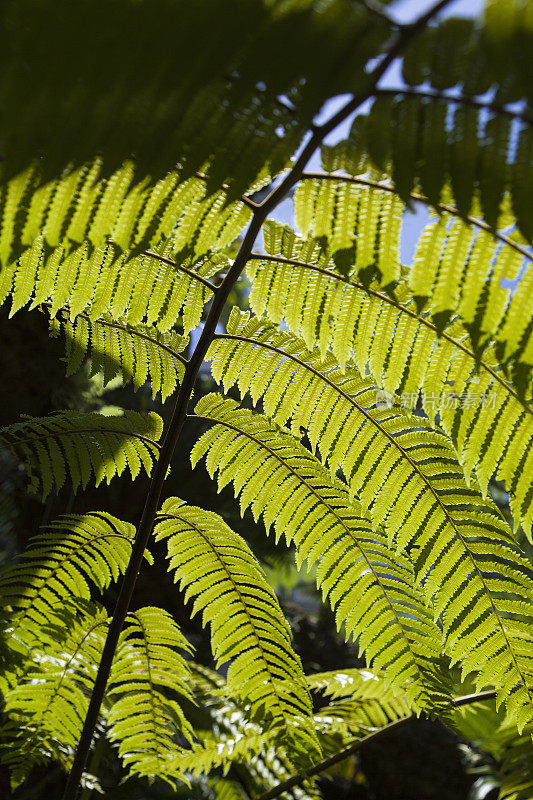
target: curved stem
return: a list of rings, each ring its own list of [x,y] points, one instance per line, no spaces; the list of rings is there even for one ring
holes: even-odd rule
[[[295,266],[313,271],[357,289],[387,304],[408,316],[435,333],[434,335],[443,339],[459,349],[472,360],[476,369],[478,364],[516,400],[524,409],[528,413],[533,415],[533,408],[519,396],[512,386],[506,381],[486,362],[482,359],[478,361],[473,351],[461,342],[448,335],[445,331],[439,333],[436,327],[431,321],[384,293],[380,292],[326,268],[298,260],[277,255],[260,254],[255,252],[250,255],[250,260],[268,261]]]
[[[380,739],[409,722],[415,722],[418,718],[414,715],[409,715],[389,723],[358,740],[347,745],[332,755],[322,760],[312,767],[295,774],[288,779],[276,785],[256,798],[256,800],[272,800],[292,788],[299,785],[309,778],[320,774],[324,771],[354,754],[363,746],[376,739]],[[487,691],[477,694],[469,695],[453,699],[452,703],[454,707],[464,706],[487,700],[494,699],[497,694],[493,691]]]
[[[424,91],[413,88],[383,88],[376,91],[376,96],[405,96],[464,105],[506,116],[512,119],[520,120],[530,125],[533,125],[533,119],[528,113],[508,109],[503,105],[487,101],[477,100],[466,95],[450,95],[438,90],[428,91]]]
[[[533,262],[533,253],[525,247],[516,242],[505,235],[495,230],[484,221],[471,216],[463,216],[455,206],[444,203],[435,204],[425,195],[415,192],[410,192],[410,198],[449,214],[460,218],[472,225],[491,234],[492,236],[521,254],[526,259]],[[327,180],[351,183],[377,189],[397,195],[398,193],[394,186],[362,177],[356,177],[347,175],[322,172],[304,172],[300,180]]]
[[[236,257],[224,280],[217,288],[199,340],[187,365],[157,463],[152,473],[150,485],[128,565],[123,579],[103,650],[87,713],[62,800],[75,800],[92,741],[116,648],[132,596],[146,546],[153,528],[163,486],[171,459],[186,418],[188,405],[193,392],[199,370],[213,339],[219,319],[232,289],[247,263],[256,239],[267,217],[299,180],[306,165],[325,137],[373,95],[379,81],[393,61],[400,56],[406,46],[451,0],[440,0],[413,23],[400,31],[395,41],[376,68],[369,74],[367,85],[324,124],[316,127],[288,174],[267,196],[263,201],[252,209],[253,215]]]

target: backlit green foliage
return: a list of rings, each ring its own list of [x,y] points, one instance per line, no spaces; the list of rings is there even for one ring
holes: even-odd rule
[[[217,673],[193,661],[193,647],[166,609],[131,605],[110,664],[92,748],[112,747],[124,774],[176,784],[201,779],[218,800],[255,798],[342,748],[423,711],[441,719],[499,760],[501,800],[529,800],[533,679],[532,570],[521,544],[533,525],[533,363],[531,74],[531,2],[489,2],[481,20],[444,18],[400,28],[389,18],[387,5],[351,0],[241,0],[230,13],[222,0],[7,0],[0,22],[0,151],[0,300],[9,314],[38,308],[48,316],[52,335],[64,337],[68,376],[85,366],[106,385],[118,376],[138,390],[149,384],[153,402],[177,395],[175,411],[160,448],[164,422],[155,412],[106,414],[71,410],[14,422],[0,431],[0,445],[26,467],[31,487],[45,497],[66,487],[75,491],[123,475],[153,474],[144,515],[168,549],[168,570],[207,629]],[[130,555],[144,559],[134,525],[97,511],[64,516],[46,526],[0,580],[2,689],[0,744],[15,787],[30,779],[34,766],[55,762],[67,771],[72,763],[107,636],[118,580],[131,587]],[[188,410],[202,430],[192,451],[221,489],[231,483],[240,506],[311,570],[341,634],[354,641],[368,667],[305,675],[283,612],[254,551],[219,515],[164,494],[170,454]],[[409,211],[430,210],[409,265],[401,256]],[[249,311],[230,310],[238,271],[247,268]],[[291,797],[319,799],[318,780],[301,772]],[[294,189],[294,227],[274,221],[276,205]],[[379,71],[391,61],[401,67],[404,85],[385,89]],[[457,700],[467,680],[494,700]],[[336,117],[323,102],[342,93],[354,98]],[[219,391],[189,402],[210,371]],[[323,172],[305,172],[312,147],[320,151]],[[352,126],[343,140],[334,129],[349,118]],[[510,497],[503,515],[490,495]]]
[[[121,475],[128,466],[132,479],[137,477],[143,467],[149,474],[158,449],[157,442],[162,432],[162,419],[153,412],[146,416],[127,410],[123,416],[106,416],[102,414],[65,411],[41,418],[30,418],[0,430],[0,442],[25,464],[31,481],[30,487],[34,491],[40,490],[44,499],[52,490],[60,490],[69,476],[73,490],[86,487],[93,474],[97,486],[105,479],[108,483],[116,475]]]

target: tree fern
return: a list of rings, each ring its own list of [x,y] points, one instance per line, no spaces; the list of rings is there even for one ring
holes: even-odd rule
[[[311,711],[310,699],[299,660],[292,651],[290,630],[279,608],[277,601],[252,553],[243,541],[215,514],[185,504],[174,497],[165,502],[161,511],[162,520],[156,524],[156,539],[168,539],[168,555],[175,578],[186,591],[186,598],[195,597],[193,612],[203,611],[203,623],[210,622],[212,649],[218,664],[231,661],[228,671],[228,683],[231,691],[240,693],[249,700],[253,714],[262,713],[271,718],[274,726],[286,726],[294,719],[293,746],[300,748],[316,747],[313,728],[309,719]]]
[[[108,693],[112,703],[108,716],[111,740],[119,744],[119,753],[131,773],[142,776],[183,777],[175,766],[175,758],[180,749],[178,738],[191,742],[194,733],[174,695],[191,698],[189,667],[181,654],[191,652],[191,647],[169,614],[160,608],[145,607],[129,614],[127,627],[122,636],[111,673]]]
[[[379,530],[374,530],[358,503],[351,502],[343,484],[333,479],[317,460],[290,435],[282,432],[262,417],[240,408],[234,401],[220,399],[213,395],[200,400],[196,408],[196,414],[219,423],[198,441],[192,453],[193,465],[203,454],[207,454],[206,465],[211,474],[218,470],[219,489],[232,479],[243,511],[249,505],[256,518],[262,515],[267,529],[273,524],[277,538],[283,535],[297,546],[297,563],[317,564],[317,582],[336,612],[336,620],[378,666],[387,666],[387,678],[398,685],[407,685],[410,697],[422,703],[436,702],[426,695],[433,683],[437,694],[445,692],[439,672],[440,632],[434,624],[414,581],[412,568],[407,558],[395,555],[388,549],[385,535]]]
[[[478,687],[497,682],[501,693],[523,724],[530,718],[532,707],[528,686],[531,667],[522,642],[532,637],[526,607],[533,588],[529,568],[493,504],[483,499],[474,484],[468,488],[453,451],[444,437],[419,418],[412,417],[398,409],[379,409],[376,405],[376,386],[353,369],[343,374],[326,362],[321,365],[318,353],[306,354],[304,344],[288,334],[272,335],[267,331],[250,342],[222,338],[212,349],[214,376],[223,379],[226,389],[237,383],[241,392],[249,391],[255,404],[261,396],[266,412],[282,425],[291,417],[293,428],[304,427],[314,448],[318,447],[333,474],[341,468],[353,494],[357,494],[375,526],[383,524],[389,539],[399,550],[412,549],[416,575],[423,583],[426,595],[435,600],[437,613],[442,619],[449,654],[461,662],[465,672],[478,671]],[[495,659],[481,665],[478,650],[498,660],[499,675],[495,673]],[[489,564],[498,564],[494,578]],[[259,363],[257,352],[265,353]]]
[[[91,374],[103,373],[104,384],[120,374],[125,382],[132,380],[135,390],[144,385],[149,378],[153,397],[160,393],[163,402],[175,391],[184,374],[184,359],[181,353],[187,345],[187,340],[173,331],[161,333],[154,327],[140,324],[132,326],[120,321],[114,322],[105,316],[93,322],[86,316],[79,314],[72,323],[66,316],[61,319],[61,327],[65,335],[67,376],[77,371],[87,355],[91,358]],[[53,323],[54,333],[57,326]]]
[[[225,800],[246,796],[319,798],[315,776],[422,709],[460,728],[450,709],[480,700],[451,697],[458,669],[497,702],[503,796],[527,797],[530,774],[522,768],[532,715],[531,568],[493,502],[484,496],[491,481],[504,479],[515,527],[533,523],[531,384],[533,357],[530,291],[532,96],[527,54],[532,46],[529,4],[488,0],[483,20],[441,19],[448,0],[438,0],[406,26],[393,21],[385,4],[343,0],[243,0],[229,16],[220,0],[114,0],[112,4],[91,0],[7,0],[0,21],[0,129],[0,301],[10,313],[43,306],[67,339],[66,366],[71,375],[87,357],[104,384],[119,374],[138,388],[150,380],[153,397],[176,395],[161,448],[162,421],[157,416],[62,413],[23,421],[0,430],[0,444],[28,467],[31,485],[45,497],[71,480],[73,490],[143,468],[152,474],[137,529],[101,511],[55,522],[6,575],[1,589],[7,605],[0,624],[5,702],[0,735],[16,784],[47,759],[70,771],[63,800],[75,800],[97,730],[103,748],[113,747],[134,779],[196,780],[194,787]],[[232,481],[240,503],[295,548],[297,563],[310,564],[342,634],[354,639],[369,668],[305,678],[280,607],[249,547],[218,516],[172,498],[158,511],[166,478],[206,359],[216,380],[259,411],[213,394],[199,401],[196,417],[212,425],[193,448],[193,463],[203,456],[221,488]],[[209,627],[217,664],[229,662],[228,679],[187,661],[190,647],[169,613],[150,607],[127,613],[155,523],[158,539],[168,539],[170,569]],[[435,209],[419,240],[412,266],[402,266],[399,251],[406,213],[420,203]],[[261,318],[227,314],[247,263],[252,283],[250,304]],[[292,195],[298,233],[267,220]],[[111,583],[123,574],[112,618],[96,601],[116,601]],[[320,150],[325,173],[305,172]],[[402,86],[390,82],[392,64],[402,70]],[[354,120],[346,140],[334,141],[347,120]],[[179,354],[195,329],[187,362]],[[266,254],[252,252],[262,232]],[[334,112],[326,101],[345,94]]]
[[[289,229],[271,225],[265,238],[269,253],[255,256],[248,270],[253,280],[250,302],[253,310],[277,323],[285,321],[293,331],[303,337],[308,347],[318,345],[324,355],[330,347],[341,367],[353,356],[362,374],[368,367],[376,382],[391,394],[401,394],[405,407],[414,409],[419,398],[430,419],[437,416],[456,447],[468,477],[473,468],[484,489],[493,475],[506,481],[514,513],[529,532],[531,521],[531,473],[526,462],[533,431],[533,420],[530,402],[507,380],[490,347],[481,355],[460,323],[451,320],[441,331],[417,308],[407,287],[401,283],[394,287],[394,296],[352,279],[343,279],[332,270],[326,254],[321,255],[315,240],[300,240]],[[320,309],[321,315],[309,314],[308,309]]]
[[[0,430],[0,442],[25,464],[30,478],[30,487],[34,492],[40,488],[44,499],[53,489],[59,490],[65,482],[68,472],[74,492],[80,487],[84,488],[93,474],[97,486],[105,479],[108,483],[116,475],[121,475],[128,466],[132,479],[136,479],[142,467],[149,473],[158,450],[157,441],[162,433],[162,419],[152,411],[147,417],[132,411],[125,411],[123,416],[106,416],[91,412],[83,413],[65,411],[40,418],[29,418]]]

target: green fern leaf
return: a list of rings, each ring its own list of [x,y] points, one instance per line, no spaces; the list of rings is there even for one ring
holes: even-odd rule
[[[159,608],[147,607],[128,614],[128,624],[121,637],[109,679],[108,694],[113,703],[108,714],[111,740],[118,744],[119,752],[130,773],[142,776],[156,776],[167,779],[184,777],[176,768],[176,756],[181,750],[178,738],[190,743],[193,738],[193,731],[174,695],[191,699],[189,683],[190,673],[182,652],[190,653],[192,649],[176,624],[167,612]]]
[[[122,417],[109,417],[93,412],[83,413],[65,411],[40,418],[28,418],[19,423],[0,429],[0,442],[25,464],[30,478],[30,487],[34,492],[40,487],[44,499],[53,489],[59,490],[65,482],[68,471],[74,492],[80,487],[85,488],[93,472],[97,486],[105,478],[108,483],[116,475],[121,475],[128,465],[133,480],[137,477],[142,467],[149,473],[158,451],[157,441],[162,433],[162,419],[152,411],[147,417],[133,411],[125,411]]]
[[[237,403],[211,395],[199,401],[195,413],[219,423],[199,440],[192,452],[193,465],[206,453],[206,465],[211,475],[217,470],[219,488],[232,480],[243,511],[249,505],[256,519],[262,514],[267,529],[274,525],[277,539],[283,535],[296,544],[298,565],[305,560],[317,566],[317,583],[335,610],[337,627],[345,626],[348,635],[357,639],[360,647],[377,666],[387,667],[387,679],[398,685],[407,685],[410,698],[417,702],[431,704],[431,683],[436,684],[436,693],[444,691],[437,675],[441,636],[424,604],[420,590],[415,586],[411,565],[406,557],[389,552],[384,532],[374,530],[358,503],[350,502],[347,490],[339,481],[332,479],[327,470],[289,434],[283,433],[261,416],[239,408]]]
[[[94,584],[100,593],[125,572],[131,551],[135,530],[134,526],[103,512],[66,516],[47,526],[44,532],[33,538],[17,564],[7,567],[0,579],[0,596],[4,605],[11,608],[10,635],[13,640],[21,637],[30,644],[37,637],[42,626],[48,624],[67,596],[89,600],[91,596],[90,584]]]
[[[14,770],[13,779],[15,783],[21,782],[36,764],[53,754],[59,756],[66,767],[79,737],[106,634],[108,619],[106,610],[91,603],[77,601],[69,603],[55,613],[40,631],[40,642],[42,649],[34,660],[29,660],[27,668],[16,686],[7,692],[5,698],[5,711],[9,720],[8,731],[14,733],[16,746],[5,744],[3,749],[7,750],[2,760]]]
[[[522,466],[533,440],[533,415],[530,403],[516,391],[495,359],[494,348],[486,346],[482,355],[475,349],[461,324],[451,321],[441,332],[418,308],[405,284],[397,284],[392,295],[355,281],[342,279],[319,254],[311,241],[290,237],[290,230],[279,227],[278,234],[267,239],[269,254],[255,256],[248,269],[253,282],[249,302],[256,313],[265,314],[274,322],[286,322],[294,333],[301,335],[309,348],[319,346],[324,357],[330,347],[342,369],[352,357],[362,374],[368,368],[376,382],[391,394],[398,392],[407,408],[414,409],[419,399],[429,417],[435,419],[438,413],[441,424],[452,439],[468,478],[473,468],[484,490],[492,476],[504,481],[510,494],[513,513],[529,533],[532,524],[531,470]],[[439,271],[444,271],[444,264],[459,266],[471,239],[467,227],[458,222],[452,246],[444,257],[438,256]],[[520,255],[507,246],[500,255],[489,295],[492,301],[508,293],[498,285],[503,271],[520,262]],[[443,303],[465,279],[462,272],[456,283],[446,279],[434,281]],[[423,253],[417,267],[421,280],[426,280],[425,268],[428,263]],[[485,314],[493,321],[498,311],[491,301],[491,311]],[[309,309],[322,309],[319,319],[307,313]],[[300,260],[302,254],[308,255],[309,261]],[[452,308],[453,302],[439,309]],[[439,223],[431,229],[440,230]]]
[[[187,347],[187,339],[173,332],[160,333],[156,328],[140,324],[132,326],[120,321],[115,322],[106,316],[94,321],[81,314],[72,322],[64,316],[61,321],[65,336],[67,375],[71,375],[77,371],[87,356],[91,357],[91,374],[103,373],[104,384],[118,375],[122,376],[124,382],[132,380],[135,389],[141,388],[149,378],[153,398],[159,391],[163,402],[175,391],[184,374],[184,358],[179,354]]]
[[[218,664],[231,661],[228,671],[228,682],[230,690],[248,699],[254,714],[266,714],[275,726],[285,726],[292,717],[298,720],[293,747],[316,747],[313,728],[309,721],[311,710],[310,699],[299,660],[292,651],[290,630],[279,608],[277,601],[253,555],[242,539],[229,528],[216,514],[185,505],[183,501],[173,498],[164,502],[155,531],[157,540],[168,539],[168,555],[175,578],[186,591],[186,598],[195,597],[193,612],[203,611],[203,623],[210,622],[212,649]]]
[[[533,595],[530,568],[492,502],[483,499],[474,483],[468,488],[455,455],[446,438],[419,417],[413,417],[395,408],[379,408],[376,385],[353,369],[341,373],[331,360],[320,363],[319,353],[307,354],[303,343],[288,333],[275,333],[267,326],[266,331],[256,333],[253,340],[222,338],[210,349],[214,377],[223,380],[226,390],[236,383],[243,394],[248,390],[255,404],[261,397],[266,413],[282,426],[290,419],[294,430],[305,429],[313,448],[318,448],[333,474],[342,469],[353,495],[357,495],[376,526],[384,525],[389,539],[400,551],[408,547],[413,555],[416,574],[428,598],[435,599],[436,613],[442,620],[447,650],[454,661],[460,661],[464,672],[477,672],[477,686],[496,685],[500,702],[506,700],[510,713],[516,714],[519,726],[527,723],[533,711],[529,688],[531,665],[523,650],[523,640],[530,640],[532,633],[526,604]]]

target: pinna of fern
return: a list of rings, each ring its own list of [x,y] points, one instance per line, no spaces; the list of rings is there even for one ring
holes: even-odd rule
[[[181,354],[187,345],[187,339],[173,331],[161,333],[156,327],[140,324],[132,326],[121,320],[115,322],[105,316],[92,321],[87,316],[80,314],[72,322],[64,315],[50,321],[54,334],[61,329],[65,337],[66,376],[76,373],[87,357],[91,359],[91,375],[102,373],[105,384],[120,374],[124,382],[132,381],[134,389],[138,389],[149,381],[153,397],[160,392],[162,403],[175,391],[183,377],[185,359]]]
[[[469,333],[473,350],[481,358],[494,339],[497,345],[499,358],[522,396],[530,394],[531,362],[531,330],[527,327],[531,314],[530,270],[522,271],[532,260],[530,249],[515,229],[517,221],[503,204],[497,224],[488,226],[476,209],[464,220],[455,206],[445,202],[437,204],[438,215],[434,213],[420,235],[412,266],[403,272],[418,313],[424,309],[439,334],[453,318],[459,318]],[[377,283],[376,288],[386,289],[390,294],[400,276],[399,242],[405,205],[398,199],[396,186],[390,182],[374,181],[354,169],[357,174],[305,173],[295,194],[295,215],[297,224],[305,236],[313,235],[331,256],[336,267],[356,281],[368,284],[373,278]],[[274,237],[269,230],[267,252],[275,254],[283,243],[274,227]],[[429,198],[413,191],[410,198],[429,204]],[[343,168],[344,155],[329,166]],[[285,250],[292,239],[288,236]]]
[[[9,609],[9,625],[4,635],[9,634],[5,644],[16,647],[16,640],[22,640],[26,647],[31,647],[34,640],[38,642],[42,626],[50,625],[54,615],[61,609],[67,595],[88,601],[92,598],[92,587],[101,593],[126,570],[135,532],[134,526],[104,512],[65,516],[47,525],[43,532],[33,538],[17,563],[5,569],[0,580],[0,595],[3,607]],[[146,557],[150,562],[151,556],[147,553]]]
[[[400,410],[376,408],[376,387],[355,370],[338,374],[331,362],[320,363],[320,353],[306,353],[305,345],[284,332],[276,332],[267,326],[263,337],[252,319],[250,330],[257,329],[253,339],[230,333],[217,340],[211,350],[213,374],[228,388],[236,383],[243,394],[248,390],[255,404],[261,397],[266,412],[282,425],[290,418],[294,431],[303,428],[334,474],[341,467],[353,495],[357,493],[374,526],[383,525],[389,542],[401,551],[408,548],[412,555],[415,575],[423,584],[425,595],[434,600],[436,614],[442,619],[447,650],[466,672],[479,669],[478,687],[498,681],[501,701],[504,697],[525,724],[531,712],[529,689],[530,663],[521,643],[532,635],[526,611],[532,588],[530,569],[495,508],[472,486],[468,488],[453,452],[442,435],[435,432],[419,418],[412,418]],[[236,480],[227,469],[241,446],[237,436],[233,448],[216,442],[216,435],[207,436],[204,447],[214,447],[210,470],[223,469],[224,481],[235,480],[239,491],[243,477],[241,465]],[[495,674],[493,662],[481,665],[476,655],[477,647],[498,657],[499,674]],[[498,577],[494,578],[483,562],[498,562]],[[233,424],[229,405],[222,420]],[[480,637],[479,624],[485,619],[487,628]],[[246,315],[240,320],[241,332],[246,331]],[[237,412],[237,432],[244,411]],[[243,493],[246,504],[256,496]],[[218,411],[215,400],[207,415]],[[513,607],[512,623],[507,614]],[[261,490],[253,481],[253,492]],[[464,596],[459,604],[458,593]]]
[[[310,698],[299,659],[292,650],[290,629],[280,610],[277,600],[254,556],[244,541],[228,527],[217,514],[187,505],[175,497],[164,502],[155,530],[156,539],[168,539],[169,565],[181,587],[186,589],[185,599],[195,597],[192,614],[201,610],[204,623],[209,622],[213,654],[218,664],[230,661],[227,680],[231,693],[241,693],[250,703],[252,715],[258,713],[272,720],[272,725],[284,728],[287,735],[295,740],[292,746],[297,750],[318,747],[310,718],[311,708]],[[291,727],[292,718],[298,723]]]
[[[128,466],[132,479],[138,476],[142,468],[149,474],[158,451],[157,441],[162,434],[162,419],[152,411],[147,416],[131,411],[124,411],[123,416],[107,416],[94,412],[63,411],[40,418],[28,418],[0,430],[0,443],[25,464],[30,480],[30,486],[33,491],[40,490],[44,499],[52,490],[58,491],[64,485],[68,474],[74,491],[86,487],[93,474],[97,486],[105,479],[108,483],[116,475],[121,475]]]
[[[310,349],[318,345],[324,355],[331,348],[342,369],[352,356],[363,374],[367,367],[378,384],[392,395],[398,393],[407,407],[413,409],[419,398],[426,413],[433,421],[437,417],[456,447],[467,478],[474,468],[483,490],[494,475],[505,480],[515,517],[530,531],[532,509],[531,496],[530,444],[533,433],[533,416],[530,400],[521,394],[502,370],[491,348],[478,352],[459,321],[452,321],[441,331],[416,306],[411,292],[403,281],[390,286],[387,291],[380,290],[379,285],[363,283],[354,278],[346,279],[336,273],[334,265],[315,239],[302,240],[289,229],[274,223],[265,227],[266,255],[255,254],[248,270],[253,282],[250,301],[253,310],[277,323],[285,321],[292,331],[302,336]],[[319,324],[310,324],[320,308]],[[500,279],[498,274],[492,283],[495,293]]]

